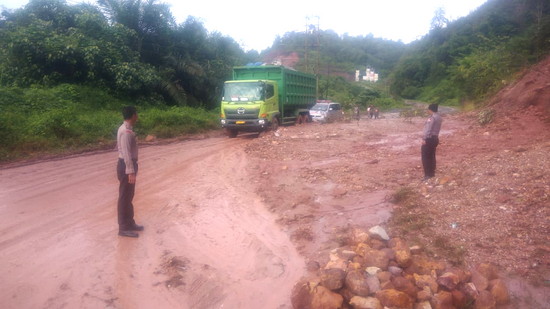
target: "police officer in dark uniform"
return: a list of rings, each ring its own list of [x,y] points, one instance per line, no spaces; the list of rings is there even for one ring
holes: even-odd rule
[[[438,138],[442,122],[442,119],[438,112],[438,104],[430,104],[428,107],[428,112],[430,113],[430,117],[427,120],[424,126],[423,135],[423,142],[421,148],[421,153],[422,161],[424,172],[424,181],[435,176],[436,162],[436,149],[439,143],[439,138]]]

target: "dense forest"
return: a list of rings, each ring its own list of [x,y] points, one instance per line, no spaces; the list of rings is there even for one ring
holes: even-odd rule
[[[31,0],[24,8],[10,12],[4,11],[0,23],[0,54],[3,60],[0,64],[0,85],[26,87],[33,85],[55,86],[64,83],[78,84],[106,88],[113,93],[138,99],[143,98],[148,99],[160,95],[162,104],[196,106],[205,104],[210,108],[216,100],[217,90],[229,74],[231,67],[247,61],[247,56],[235,41],[218,33],[209,33],[200,22],[191,17],[181,24],[176,24],[168,6],[155,1],[99,0],[97,6],[86,4],[68,5],[63,0]]]
[[[391,90],[393,94],[402,97],[420,99],[433,102],[458,104],[467,101],[479,102],[511,81],[517,72],[539,60],[550,51],[550,2],[546,0],[488,0],[485,4],[469,15],[450,23],[442,16],[435,15],[432,24],[432,30],[422,39],[411,43],[391,74]]]
[[[296,54],[295,69],[317,74],[319,78],[319,97],[337,100],[345,105],[374,103],[382,107],[392,107],[401,99],[416,99],[447,104],[459,104],[465,101],[481,102],[486,96],[512,80],[517,72],[538,60],[550,50],[550,3],[545,0],[490,0],[468,16],[449,23],[443,10],[435,11],[431,31],[422,38],[409,44],[376,38],[371,34],[355,37],[312,26],[308,31],[287,33],[275,39],[271,47],[263,51],[244,51],[234,39],[206,29],[197,18],[191,17],[178,25],[167,5],[155,0],[97,0],[96,4],[69,5],[63,0],[30,0],[26,6],[15,10],[4,10],[0,17],[0,146],[0,160],[48,149],[82,148],[112,141],[121,105],[136,104],[143,116],[138,129],[140,135],[153,134],[163,138],[217,126],[217,110],[223,81],[230,78],[232,66],[261,61],[270,63],[282,55]],[[379,83],[353,82],[356,69],[364,70],[368,66],[381,75]]]
[[[281,38],[277,38],[271,48],[263,52],[262,56],[280,52],[300,51],[301,59],[297,66],[303,70],[320,73],[322,81],[329,74],[351,79],[356,69],[363,69],[368,65],[381,75],[383,85],[389,85],[389,94],[396,98],[417,99],[426,101],[457,105],[465,101],[479,102],[512,80],[517,72],[539,60],[550,51],[550,2],[545,0],[489,0],[468,16],[449,22],[443,9],[439,9],[434,14],[430,32],[420,39],[409,44],[384,40],[371,35],[355,37],[346,35],[340,36],[331,31],[316,30],[298,33],[288,33]],[[309,57],[309,65],[304,62],[306,52]]]

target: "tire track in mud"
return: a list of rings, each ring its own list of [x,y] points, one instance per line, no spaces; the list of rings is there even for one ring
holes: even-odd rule
[[[171,217],[171,225],[160,232],[178,235],[173,241],[168,250],[172,256],[184,258],[190,261],[189,271],[184,274],[183,280],[187,285],[180,290],[189,295],[187,302],[194,308],[240,308],[277,307],[289,303],[291,288],[300,276],[303,262],[286,236],[275,224],[272,215],[268,213],[249,187],[246,171],[247,162],[241,148],[237,145],[231,145],[225,149],[207,156],[186,166],[185,170],[175,172],[174,179],[181,184],[156,193],[156,198],[164,198],[164,204],[157,218]],[[275,295],[271,292],[275,286],[282,292]]]
[[[0,283],[0,303],[8,307],[39,308],[43,307],[168,308],[257,308],[262,307],[289,308],[290,289],[301,275],[304,263],[284,232],[280,231],[272,215],[248,186],[246,170],[247,162],[241,146],[248,141],[246,137],[235,139],[216,138],[140,148],[140,168],[134,202],[137,221],[147,227],[138,240],[116,236],[116,203],[118,182],[115,175],[116,152],[80,156],[0,170],[0,270],[11,280]]]

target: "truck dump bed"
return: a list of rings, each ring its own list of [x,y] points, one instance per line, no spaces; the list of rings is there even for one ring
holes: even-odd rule
[[[284,118],[295,116],[295,111],[299,109],[309,110],[316,103],[316,98],[317,82],[315,76],[308,74],[296,71],[280,66],[244,66],[233,68],[233,80],[269,80],[278,82],[279,93],[280,111]]]

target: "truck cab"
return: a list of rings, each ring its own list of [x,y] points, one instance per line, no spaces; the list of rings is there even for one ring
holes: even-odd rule
[[[316,97],[316,76],[296,71],[282,66],[261,66],[252,66],[234,67],[233,72],[233,79],[225,82],[221,101],[220,122],[221,126],[226,129],[229,137],[236,137],[239,131],[260,132],[269,128],[276,130],[280,124],[286,124],[299,123],[310,119],[309,110],[315,103]]]
[[[276,82],[263,80],[245,80],[241,81],[225,81],[221,107],[221,123],[222,127],[226,128],[230,136],[237,135],[238,131],[242,131],[257,132],[262,131],[273,125],[278,126],[279,113],[278,87]]]

